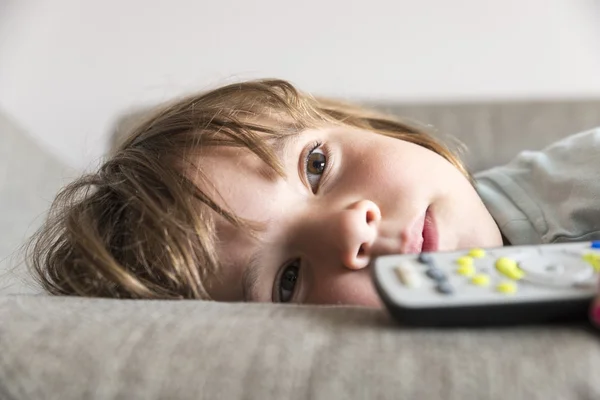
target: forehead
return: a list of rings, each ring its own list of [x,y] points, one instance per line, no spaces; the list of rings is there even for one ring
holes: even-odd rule
[[[192,180],[204,191],[219,204],[239,217],[259,221],[263,219],[259,209],[268,209],[274,205],[276,201],[274,194],[278,185],[282,184],[284,180],[273,168],[249,150],[245,148],[221,147],[213,147],[202,151],[194,161],[196,169],[190,171]],[[285,154],[289,145],[285,145],[283,141],[272,144],[277,158],[280,162],[285,164],[287,158]],[[262,206],[257,209],[257,204]],[[284,164],[284,170],[288,170]]]

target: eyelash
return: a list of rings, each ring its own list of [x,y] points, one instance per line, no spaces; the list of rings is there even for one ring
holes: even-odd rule
[[[331,168],[332,162],[332,157],[331,153],[329,149],[323,142],[319,141],[314,141],[308,149],[310,149],[306,153],[304,159],[304,171],[305,177],[310,187],[310,181],[308,178],[308,165],[309,157],[318,149],[322,150],[324,156],[326,161],[325,164],[325,168],[322,174],[316,189],[315,190],[315,194],[322,183],[323,179],[326,179],[328,172]]]
[[[315,150],[322,146],[323,144],[323,142],[319,141],[315,141],[314,143],[313,141],[311,148],[310,146],[310,150],[307,153],[307,157]]]
[[[276,278],[276,281],[274,297],[275,302],[282,303],[287,302],[291,302],[297,290],[297,286],[300,279],[301,273],[301,259],[295,259],[291,261],[284,264]],[[281,291],[283,288],[282,283],[282,279],[286,271],[291,267],[295,267],[297,271],[296,272],[296,278],[294,282],[295,283],[292,291],[291,292],[290,299],[286,301],[282,301],[281,295]]]

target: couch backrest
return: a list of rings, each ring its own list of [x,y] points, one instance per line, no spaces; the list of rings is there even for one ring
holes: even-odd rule
[[[396,115],[409,117],[430,125],[443,138],[448,135],[452,136],[463,142],[467,149],[465,157],[470,170],[474,172],[506,163],[522,150],[538,150],[565,136],[600,126],[600,100],[588,100],[586,101],[555,101],[503,102],[468,104],[378,105],[384,109]]]
[[[443,140],[452,135],[463,142],[469,148],[465,156],[470,169],[474,171],[507,162],[522,149],[539,149],[561,137],[600,125],[600,100],[582,101],[538,102],[508,102],[500,103],[415,105],[397,104],[376,104],[375,106],[399,116],[407,117],[430,125]],[[14,250],[38,227],[58,188],[77,174],[37,145],[19,126],[0,110],[0,292],[18,292],[32,290],[21,282],[22,275],[7,274],[6,270],[20,262]],[[128,131],[135,122],[145,115],[145,110],[126,114],[117,120],[112,143],[117,143]]]

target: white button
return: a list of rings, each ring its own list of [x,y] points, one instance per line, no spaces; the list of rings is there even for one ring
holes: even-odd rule
[[[568,287],[587,279],[589,276],[591,268],[587,267],[581,257],[562,251],[547,251],[543,255],[535,254],[521,255],[517,260],[519,266],[525,273],[525,280],[538,284],[556,286]]]
[[[409,264],[403,263],[397,265],[394,269],[396,275],[402,284],[406,285],[404,286],[415,288],[420,287],[422,280],[417,271]]]

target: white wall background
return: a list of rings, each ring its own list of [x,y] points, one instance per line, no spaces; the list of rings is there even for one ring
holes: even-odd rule
[[[0,0],[0,107],[48,147],[72,165],[83,168],[102,154],[114,117],[131,106],[166,99],[173,95],[245,78],[271,76],[289,79],[304,89],[321,94],[361,99],[385,99],[401,101],[433,101],[520,98],[600,97],[600,0],[307,0],[297,1],[273,0],[114,0],[92,1],[70,0]]]

